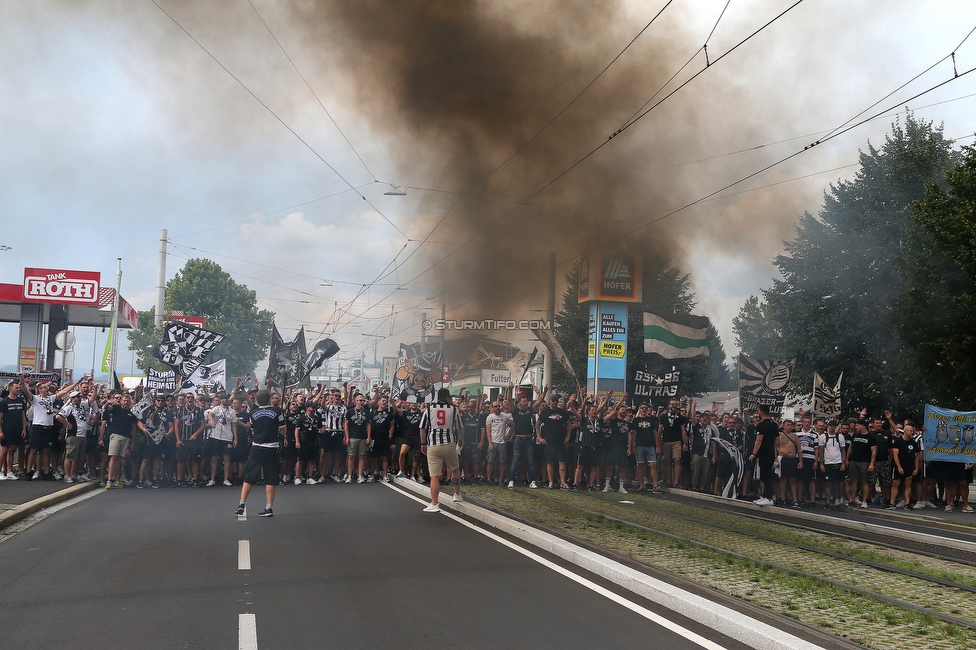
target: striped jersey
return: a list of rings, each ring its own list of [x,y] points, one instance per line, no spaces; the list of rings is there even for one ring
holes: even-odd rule
[[[436,402],[427,406],[420,423],[420,429],[427,431],[427,446],[434,446],[450,444],[456,444],[462,427],[460,415],[457,409],[452,403]]]
[[[346,413],[346,406],[341,405],[327,405],[321,408],[320,411],[324,428],[329,432],[343,432],[343,423]]]

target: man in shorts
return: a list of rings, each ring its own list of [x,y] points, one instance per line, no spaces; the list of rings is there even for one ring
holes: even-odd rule
[[[25,464],[25,443],[27,439],[27,401],[23,394],[19,381],[14,381],[9,384],[6,396],[0,399],[0,476],[5,480],[15,480],[19,477],[13,472],[15,453],[23,472]]]
[[[486,462],[486,475],[488,482],[492,484],[494,471],[497,466],[497,478],[493,481],[500,484],[502,475],[508,462],[507,443],[513,433],[513,427],[511,415],[501,412],[501,406],[497,400],[489,404],[490,412],[485,421],[485,428],[487,436],[488,450]]]
[[[570,489],[567,480],[567,465],[566,446],[569,440],[571,433],[569,426],[569,412],[560,407],[560,398],[559,394],[553,394],[550,398],[548,407],[543,408],[539,413],[537,428],[537,434],[545,448],[545,456],[549,481],[548,486],[552,490],[555,486],[556,471],[558,466],[559,488],[566,490]]]
[[[660,422],[656,416],[651,413],[649,403],[645,402],[639,405],[636,416],[631,422],[632,433],[634,437],[636,453],[636,477],[638,484],[638,491],[650,489],[658,493],[663,491],[659,484],[658,475],[656,447],[660,426]],[[650,484],[648,484],[648,474],[650,478]]]
[[[846,453],[847,441],[844,435],[838,431],[838,420],[830,419],[827,424],[826,432],[822,433],[819,438],[818,456],[820,472],[824,475],[825,485],[825,496],[829,505],[839,505],[842,497],[842,487],[847,475]]]
[[[846,460],[849,470],[851,483],[859,493],[851,505],[855,507],[868,508],[869,480],[875,469],[875,463],[878,445],[875,435],[868,431],[867,421],[850,418],[847,423],[854,427],[847,449],[847,456]]]
[[[344,423],[345,436],[343,441],[347,448],[347,475],[345,483],[351,483],[354,469],[358,458],[358,483],[365,483],[365,466],[371,440],[369,432],[370,411],[366,403],[366,396],[357,393],[353,400],[353,408],[348,409]]]
[[[259,517],[273,517],[273,504],[279,477],[280,461],[278,455],[280,444],[279,440],[285,430],[285,418],[280,408],[271,405],[271,397],[268,389],[258,390],[255,399],[256,406],[251,415],[252,431],[252,444],[246,464],[239,506],[235,513],[239,516],[244,515],[246,500],[253,485],[263,478],[265,483],[266,501],[265,508],[257,513]]]
[[[204,443],[203,456],[210,458],[210,466],[211,474],[207,486],[212,487],[216,485],[217,469],[221,456],[223,461],[223,486],[232,486],[230,479],[232,474],[231,459],[232,452],[237,443],[238,436],[236,411],[230,407],[229,395],[225,393],[220,393],[213,399],[211,408],[204,412],[210,431],[208,436]]]
[[[437,394],[437,402],[426,406],[420,423],[421,451],[427,455],[431,480],[430,484],[431,502],[429,506],[425,507],[424,512],[440,512],[439,504],[440,478],[445,468],[454,488],[453,502],[463,501],[460,490],[460,468],[457,447],[462,426],[458,409],[451,403],[450,389],[440,388]]]

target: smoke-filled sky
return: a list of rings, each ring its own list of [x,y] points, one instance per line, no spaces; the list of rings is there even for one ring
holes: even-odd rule
[[[912,79],[949,55],[976,25],[976,5],[968,2],[883,0],[848,3],[805,0],[776,20],[793,2],[777,0],[657,0],[653,2],[378,2],[238,0],[216,3],[169,0],[0,1],[0,246],[0,282],[20,283],[26,266],[100,271],[111,286],[117,257],[123,257],[123,295],[140,310],[154,304],[159,229],[169,230],[168,278],[190,257],[209,257],[257,293],[260,307],[276,311],[278,327],[287,337],[304,324],[310,339],[332,332],[347,359],[378,346],[378,357],[418,338],[423,314],[433,317],[445,302],[449,318],[532,319],[545,307],[545,268],[549,251],[556,251],[561,279],[579,252],[600,244],[625,245],[637,231],[649,236],[690,278],[700,313],[712,318],[729,353],[735,352],[731,321],[746,298],[771,284],[772,261],[803,211],[818,212],[827,185],[854,174],[858,148],[882,141],[896,115],[891,111],[718,194],[713,193],[799,151],[838,127],[893,108],[945,123],[945,134],[969,145],[976,130],[976,72],[912,100],[913,96],[953,77],[951,59]],[[106,334],[80,331],[77,368],[89,368]],[[0,365],[17,363],[16,325],[1,325]],[[976,67],[976,34],[955,51],[958,72]],[[526,335],[491,333],[530,346]],[[120,370],[128,372],[128,353],[120,355]],[[384,195],[397,187],[407,196]]]

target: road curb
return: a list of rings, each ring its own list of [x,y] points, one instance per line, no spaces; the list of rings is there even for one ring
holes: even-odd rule
[[[539,548],[630,591],[650,601],[665,607],[757,650],[813,650],[820,647],[734,610],[652,577],[609,558],[557,537],[467,502],[454,503],[448,498],[440,500],[440,505],[456,511]],[[429,497],[429,487],[409,480],[395,479],[397,485],[421,496]]]
[[[97,489],[98,481],[91,481],[60,490],[54,493],[43,496],[19,505],[12,509],[0,514],[0,530],[19,522],[40,510],[60,503],[90,490]]]

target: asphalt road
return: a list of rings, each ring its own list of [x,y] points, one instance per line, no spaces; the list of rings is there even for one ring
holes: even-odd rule
[[[0,544],[0,636],[5,647],[28,648],[74,647],[123,648],[247,648],[249,623],[256,626],[256,648],[433,648],[634,648],[651,643],[658,650],[701,647],[444,515],[422,513],[423,504],[381,484],[359,485],[288,486],[280,488],[273,519],[255,517],[263,505],[263,488],[252,491],[245,522],[235,516],[238,488],[138,490],[131,488],[104,492],[52,515]],[[696,626],[695,631],[733,649],[741,646]],[[672,613],[645,603],[641,605],[674,619]],[[250,558],[250,568],[239,569],[239,560]],[[243,539],[250,553],[240,553]]]

